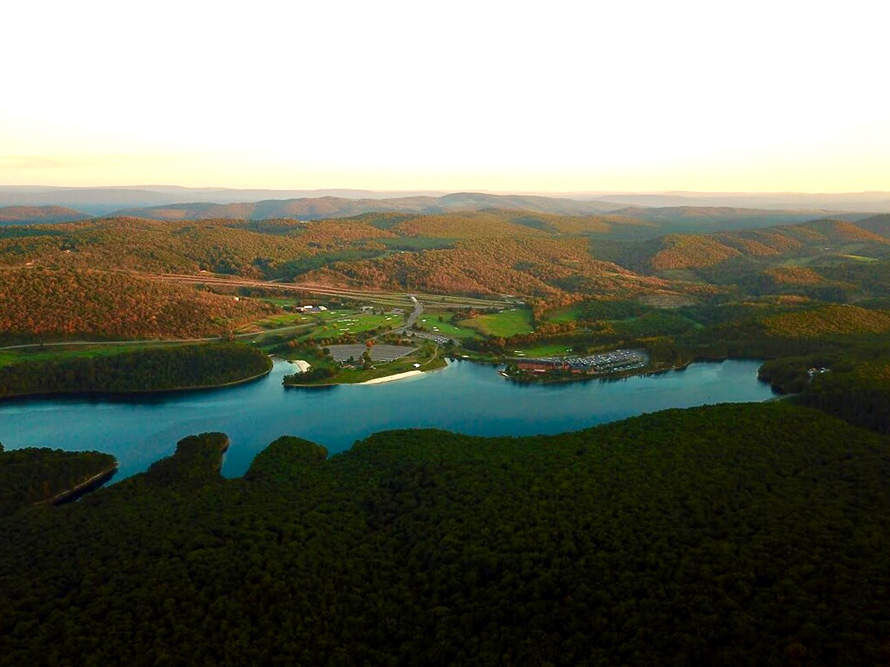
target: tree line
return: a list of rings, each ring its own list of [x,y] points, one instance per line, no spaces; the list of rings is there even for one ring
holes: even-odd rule
[[[51,361],[26,361],[0,367],[0,398],[33,395],[76,393],[126,393],[173,390],[230,384],[268,372],[273,364],[265,352],[248,346],[234,343],[221,343],[151,348],[95,358],[86,357]]]

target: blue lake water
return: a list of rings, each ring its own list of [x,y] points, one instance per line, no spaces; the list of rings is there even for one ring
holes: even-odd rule
[[[188,435],[208,431],[225,431],[232,441],[221,472],[230,478],[244,474],[256,454],[280,435],[296,435],[324,445],[330,453],[339,453],[373,432],[395,428],[434,427],[475,435],[516,435],[549,434],[575,430],[647,412],[715,403],[763,401],[773,396],[770,386],[757,380],[758,361],[732,361],[693,364],[684,370],[612,381],[591,381],[560,384],[520,384],[504,379],[490,366],[457,361],[441,371],[380,385],[284,389],[280,379],[295,367],[278,360],[269,376],[253,383],[226,389],[166,395],[137,401],[73,398],[22,401],[0,404],[0,441],[9,449],[32,445],[74,450],[96,450],[113,454],[120,461],[118,480],[146,469],[153,461],[173,453],[176,441]]]

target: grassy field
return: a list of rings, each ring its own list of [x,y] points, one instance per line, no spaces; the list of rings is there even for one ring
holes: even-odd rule
[[[570,356],[575,353],[571,349],[571,345],[567,343],[550,343],[548,344],[543,344],[526,347],[520,347],[507,351],[507,356],[543,357],[556,356]]]
[[[575,321],[581,317],[583,308],[581,304],[573,304],[573,305],[566,307],[553,310],[546,313],[544,317],[548,322],[555,323],[563,323]]]
[[[843,254],[838,256],[852,261],[859,262],[864,262],[869,263],[878,261],[878,259],[873,257],[868,257],[859,255],[847,254]]]
[[[482,315],[475,318],[460,321],[458,324],[463,327],[474,329],[485,335],[504,337],[533,332],[534,326],[531,310],[525,309],[512,309],[489,315]]]
[[[380,327],[393,328],[400,326],[404,321],[401,315],[379,315],[367,313],[349,313],[345,315],[341,314],[340,318],[330,319],[324,324],[303,337],[302,339],[324,340],[341,336],[345,334],[357,334]]]
[[[270,316],[256,322],[255,325],[265,328],[278,328],[291,325],[309,324],[313,321],[311,316],[300,313],[284,313]]]
[[[455,339],[478,338],[480,334],[475,330],[458,326],[446,320],[439,321],[437,316],[430,316],[425,318],[421,318],[420,324],[430,333],[439,334]],[[437,332],[434,327],[439,330]]]
[[[261,297],[259,300],[267,302],[280,307],[288,306],[292,306],[299,305],[299,301],[292,297]]]

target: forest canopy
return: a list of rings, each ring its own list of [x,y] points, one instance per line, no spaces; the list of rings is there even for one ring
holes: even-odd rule
[[[26,361],[0,367],[0,398],[30,395],[77,393],[131,393],[174,390],[231,384],[267,373],[272,367],[271,359],[262,351],[248,346],[234,343],[220,343],[150,348],[103,357],[66,359],[55,361]]]
[[[0,664],[157,664],[178,660],[186,664],[546,664],[561,665],[772,664],[885,664],[889,622],[887,551],[890,546],[890,450],[886,439],[810,409],[772,403],[671,410],[568,434],[522,438],[478,438],[431,430],[380,433],[327,460],[323,449],[297,438],[281,438],[258,457],[244,479],[223,480],[217,473],[226,441],[222,434],[207,434],[181,442],[176,456],[70,506],[21,513],[0,520]]]

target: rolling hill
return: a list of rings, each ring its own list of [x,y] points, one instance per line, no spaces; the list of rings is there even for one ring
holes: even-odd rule
[[[572,294],[593,293],[605,295],[624,296],[674,291],[681,288],[667,281],[652,277],[641,276],[613,263],[591,258],[587,241],[583,239],[556,239],[529,237],[522,238],[475,239],[458,241],[453,248],[395,254],[373,259],[350,262],[338,262],[325,269],[305,274],[304,279],[314,282],[345,285],[361,285],[444,293],[459,293],[481,296],[496,294],[517,294],[553,299]]]
[[[792,225],[779,226],[763,229],[722,232],[705,235],[667,235],[639,244],[628,245],[618,250],[616,256],[608,258],[636,270],[651,273],[680,269],[693,270],[712,267],[736,258],[773,259],[801,256],[847,252],[854,248],[881,254],[890,252],[890,239],[855,224],[839,220],[823,219]]]
[[[384,199],[352,199],[329,197],[220,204],[202,203],[177,204],[117,211],[114,215],[170,221],[193,220],[238,220],[257,221],[273,219],[313,220],[375,214],[385,221],[385,214],[445,215],[461,213],[498,211],[499,216],[508,212],[530,214],[524,220],[517,217],[512,221],[531,227],[557,233],[615,233],[620,225],[620,233],[631,238],[671,233],[707,233],[731,229],[754,229],[813,220],[819,213],[805,210],[775,210],[716,207],[619,208],[600,202],[525,196],[505,196],[469,193],[460,193],[437,197],[415,197]],[[461,236],[442,229],[433,235],[447,237]],[[854,219],[862,218],[862,214],[849,216]]]
[[[874,216],[857,222],[858,227],[886,238],[890,238],[890,214]]]
[[[810,216],[842,212],[890,213],[890,192],[834,193],[730,193],[664,192],[658,193],[575,193],[493,195],[470,193],[447,194],[437,210],[418,208],[413,212],[439,212],[449,210],[471,210],[491,207],[524,209],[574,215],[615,211],[629,207],[681,209],[699,207],[808,212]],[[61,206],[74,208],[95,215],[106,215],[119,211],[150,207],[163,207],[208,203],[216,205],[299,199],[379,200],[385,208],[367,208],[362,210],[391,210],[396,199],[435,200],[444,193],[428,191],[376,191],[349,189],[242,189],[211,187],[193,188],[164,185],[142,185],[115,187],[0,186],[0,206]],[[347,210],[333,215],[350,215]],[[795,221],[788,219],[771,224]]]
[[[119,210],[115,215],[167,220],[200,219],[230,219],[259,220],[277,218],[292,218],[307,220],[334,217],[346,217],[373,212],[444,213],[455,211],[470,211],[494,208],[572,215],[585,215],[610,211],[615,206],[594,201],[580,201],[544,197],[491,195],[479,193],[456,193],[438,197],[409,197],[378,199],[365,198],[355,199],[329,196],[316,198],[280,199],[225,204],[191,203]]]
[[[70,222],[90,218],[90,215],[74,209],[58,206],[10,206],[8,207],[0,207],[0,225],[16,225]]]
[[[116,339],[157,338],[185,338],[220,335],[273,309],[260,302],[233,298],[142,277],[120,273],[79,270],[50,271],[38,269],[13,269],[0,271],[0,340],[27,339],[34,336],[63,339],[67,338],[92,337]]]
[[[262,279],[307,280],[330,284],[472,295],[515,294],[558,302],[594,295],[633,297],[645,294],[711,294],[739,288],[755,294],[795,294],[827,300],[842,298],[854,285],[879,285],[884,279],[874,266],[874,280],[854,280],[837,271],[825,271],[831,263],[867,262],[890,255],[890,238],[843,220],[821,219],[798,224],[706,234],[658,234],[658,224],[614,215],[567,216],[540,212],[488,209],[478,211],[419,214],[403,212],[372,212],[350,218],[301,221],[295,219],[166,221],[131,218],[106,218],[80,222],[22,227],[7,226],[0,229],[0,266],[58,269],[128,270],[152,273],[199,273],[204,271]],[[881,231],[883,218],[877,216],[867,223]],[[875,297],[880,290],[869,288],[862,294]]]

